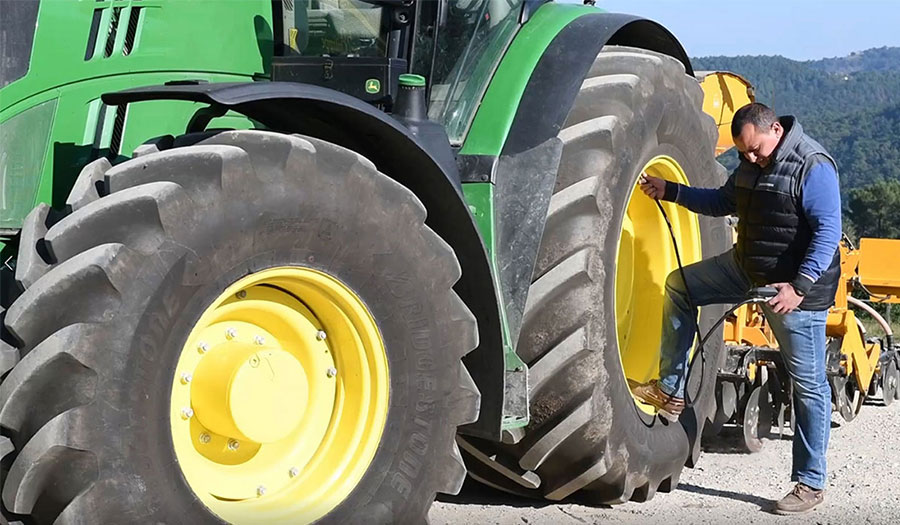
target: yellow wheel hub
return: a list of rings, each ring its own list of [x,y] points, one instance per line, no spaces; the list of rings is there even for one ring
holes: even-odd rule
[[[201,315],[180,353],[172,384],[170,420],[173,442],[179,465],[189,486],[212,512],[231,523],[306,523],[320,518],[341,503],[357,485],[373,459],[383,433],[389,401],[388,363],[383,342],[372,316],[359,298],[337,279],[316,270],[292,267],[271,269],[249,275],[230,286]]]
[[[668,228],[654,201],[634,186],[631,191],[618,244],[616,272],[616,302],[617,336],[623,370],[627,380],[643,383],[659,376],[659,366],[662,312],[666,278],[670,271],[677,269],[677,261]],[[672,224],[683,264],[687,265],[702,259],[699,222],[696,215],[671,202],[661,202]],[[676,160],[668,156],[656,156],[643,167],[642,173],[687,185],[687,176]],[[638,406],[647,413],[655,413],[653,408],[638,401]]]

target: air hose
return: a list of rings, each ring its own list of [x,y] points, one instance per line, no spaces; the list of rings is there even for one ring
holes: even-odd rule
[[[692,317],[695,332],[699,342],[697,354],[701,355],[701,362],[705,362],[705,344],[708,339],[725,320],[730,315],[740,307],[747,304],[766,302],[779,292],[773,287],[757,287],[749,290],[747,298],[729,308],[704,335],[701,331],[696,316]],[[658,199],[654,199],[667,225],[674,249],[679,271],[684,285],[689,307],[695,312],[697,311],[691,295],[681,259],[676,236],[672,225],[667,214]],[[688,371],[692,369],[696,353],[688,367]],[[701,374],[700,385],[697,391],[702,391],[703,378]],[[686,400],[686,407],[694,405]],[[688,372],[682,380],[687,380]]]

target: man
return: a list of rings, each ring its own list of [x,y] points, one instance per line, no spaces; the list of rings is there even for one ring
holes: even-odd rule
[[[825,376],[825,329],[827,310],[832,305],[840,274],[839,242],[841,237],[840,198],[836,164],[822,146],[804,134],[795,117],[778,117],[766,105],[754,103],[737,110],[730,128],[742,161],[721,188],[694,188],[642,174],[639,187],[651,198],[673,201],[697,213],[715,216],[738,215],[737,242],[731,251],[684,267],[684,280],[678,270],[671,272],[666,280],[659,380],[635,387],[634,395],[657,408],[662,416],[676,421],[684,407],[685,377],[695,333],[696,306],[740,302],[751,287],[768,285],[778,290],[777,295],[762,307],[778,343],[793,384],[793,406],[796,416],[796,430],[793,440],[792,481],[798,482],[792,491],[776,504],[775,511],[781,515],[807,512],[822,502],[826,476],[826,454],[831,418],[830,389]]]

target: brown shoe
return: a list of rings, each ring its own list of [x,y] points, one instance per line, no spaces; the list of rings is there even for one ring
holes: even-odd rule
[[[797,483],[793,489],[775,505],[775,513],[783,515],[801,514],[809,511],[824,501],[824,490],[816,490],[802,483]]]
[[[649,383],[632,385],[632,394],[640,400],[657,408],[659,414],[671,422],[676,422],[679,418],[685,406],[684,400],[665,393],[659,388],[657,380],[651,380]]]

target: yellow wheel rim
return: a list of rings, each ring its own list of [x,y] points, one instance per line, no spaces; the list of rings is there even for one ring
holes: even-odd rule
[[[623,371],[628,381],[642,383],[659,377],[659,366],[662,312],[666,276],[678,266],[675,253],[667,226],[654,201],[633,186],[631,190],[618,245],[615,289],[618,344]],[[661,202],[673,226],[683,264],[687,265],[702,258],[699,222],[696,215],[681,207],[669,202]],[[665,155],[652,158],[643,168],[643,173],[683,184],[688,184],[687,176],[676,160]],[[651,414],[656,411],[650,406],[636,401],[641,410]]]
[[[190,333],[178,359],[172,383],[170,423],[176,457],[188,485],[212,512],[231,523],[304,523],[318,519],[336,507],[354,489],[370,465],[382,436],[389,403],[389,373],[384,343],[370,313],[357,295],[335,278],[310,268],[285,267],[256,272],[232,284],[206,309]]]

